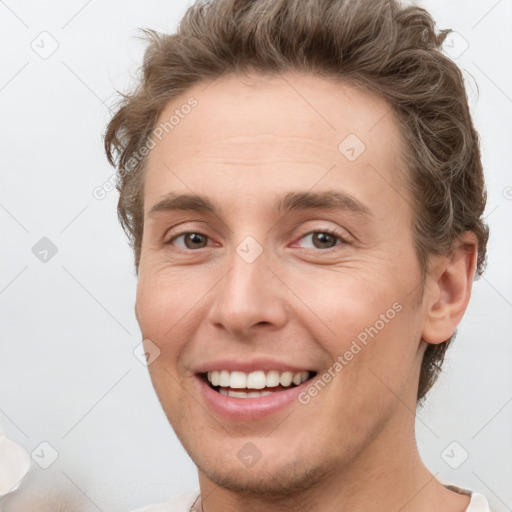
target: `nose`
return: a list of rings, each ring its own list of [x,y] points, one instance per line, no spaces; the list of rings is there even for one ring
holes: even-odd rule
[[[215,294],[209,314],[209,321],[218,328],[222,328],[237,338],[247,338],[254,334],[257,329],[278,330],[286,324],[288,317],[288,309],[286,303],[286,288],[277,276],[277,272],[268,266],[265,255],[261,254],[255,261],[248,263],[234,251],[230,263],[230,269],[215,288]]]

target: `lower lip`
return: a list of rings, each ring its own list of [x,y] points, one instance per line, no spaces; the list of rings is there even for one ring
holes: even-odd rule
[[[200,391],[209,409],[218,415],[233,421],[242,421],[262,419],[273,415],[283,410],[294,402],[298,401],[298,396],[303,390],[309,386],[310,382],[307,381],[299,385],[284,391],[274,392],[270,395],[250,398],[241,398],[225,396],[211,388],[203,379],[201,376],[196,376],[199,385]]]

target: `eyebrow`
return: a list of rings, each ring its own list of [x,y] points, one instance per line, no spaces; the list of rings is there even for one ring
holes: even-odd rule
[[[148,217],[153,217],[156,213],[161,212],[177,210],[191,210],[206,213],[210,213],[214,214],[217,213],[217,209],[213,203],[207,198],[202,196],[191,194],[183,194],[167,193],[161,201],[157,202],[148,212]]]
[[[316,208],[334,210],[345,210],[368,216],[372,216],[371,210],[363,203],[347,193],[336,190],[330,190],[321,192],[290,192],[281,197],[274,208],[274,212],[278,214],[284,212],[296,210],[303,210]]]
[[[273,209],[274,214],[279,214],[292,211],[312,209],[343,210],[371,217],[372,213],[368,207],[354,197],[344,192],[336,190],[329,190],[320,192],[290,192],[279,198]],[[148,211],[148,216],[152,217],[159,212],[163,212],[177,210],[188,210],[219,215],[220,209],[209,198],[195,194],[182,194],[168,193]]]

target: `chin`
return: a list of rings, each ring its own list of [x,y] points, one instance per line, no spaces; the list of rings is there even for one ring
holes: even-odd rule
[[[326,478],[330,472],[326,469],[325,465],[313,466],[305,460],[297,461],[281,465],[259,461],[253,468],[244,468],[239,464],[225,464],[221,467],[213,458],[207,461],[193,459],[200,472],[217,485],[225,489],[238,493],[246,493],[255,496],[272,496],[285,498],[294,495],[298,492],[305,491],[318,485],[318,483]]]
[[[343,463],[340,459],[340,454],[336,454],[331,450],[323,454],[319,446],[310,446],[309,452],[301,442],[295,446],[283,439],[270,443],[264,448],[265,438],[256,437],[230,438],[215,443],[214,447],[204,439],[199,440],[188,436],[180,439],[186,451],[198,469],[200,475],[222,488],[237,493],[264,496],[286,497],[316,487],[335,473]],[[249,443],[262,447],[263,456],[249,468],[237,456]]]

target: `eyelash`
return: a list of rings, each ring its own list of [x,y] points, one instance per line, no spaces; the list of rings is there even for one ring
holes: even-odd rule
[[[345,244],[349,244],[349,241],[337,231],[333,229],[325,228],[327,229],[318,229],[309,231],[299,236],[296,240],[301,240],[307,236],[317,233],[327,234],[332,236],[338,239],[341,243],[334,246],[323,249],[317,249],[315,248],[311,250],[314,250],[323,252],[327,252],[334,249],[340,245]],[[199,231],[184,231],[176,234],[171,237],[164,245],[171,245],[178,238],[184,235],[193,234],[197,234],[209,239],[209,237],[203,233]],[[190,251],[196,251],[200,249],[188,249],[186,248],[181,250]]]
[[[312,250],[327,252],[334,249],[340,245],[349,243],[347,239],[334,229],[325,228],[327,229],[320,229],[312,230],[302,234],[297,240],[301,240],[307,236],[317,233],[327,234],[332,236],[337,239],[341,242],[340,244],[336,243],[335,246],[322,249],[313,248]]]

